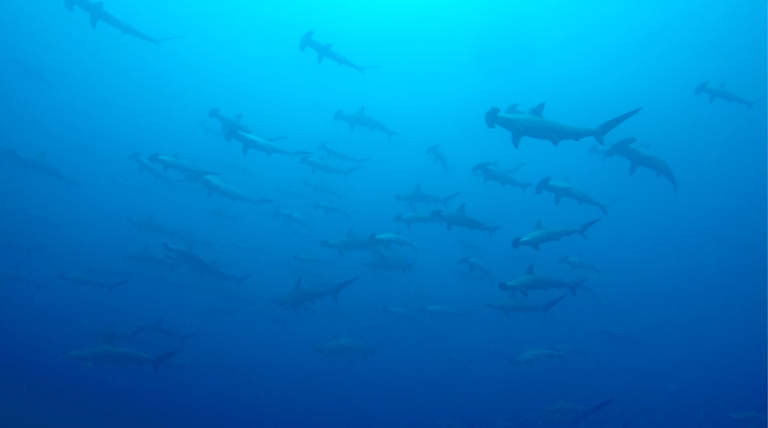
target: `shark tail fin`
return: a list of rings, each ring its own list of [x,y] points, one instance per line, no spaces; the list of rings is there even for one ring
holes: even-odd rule
[[[486,112],[485,117],[485,122],[488,128],[495,128],[497,118],[501,110],[497,107],[492,107]]]
[[[341,292],[346,289],[349,285],[357,281],[359,279],[356,277],[345,281],[341,283],[336,286],[332,295],[334,302],[338,302],[338,298]]]
[[[154,372],[157,373],[159,370],[160,366],[164,364],[174,357],[179,354],[181,350],[173,351],[157,355],[152,362]]]
[[[613,398],[609,398],[600,402],[593,406],[580,413],[572,422],[572,426],[580,426],[583,422],[585,420],[613,402]]]
[[[65,4],[66,8],[70,11],[72,11],[74,7],[74,0],[65,0]]]
[[[520,247],[520,244],[521,238],[517,237],[513,239],[512,243],[512,247],[516,249]]]
[[[550,310],[564,299],[566,298],[566,295],[562,295],[560,296],[555,298],[546,303],[545,303],[543,307],[545,312]]]
[[[342,110],[340,109],[334,113],[334,120],[342,120],[344,116],[344,114]]]
[[[595,131],[594,137],[597,142],[602,145],[604,144],[604,138],[606,134],[607,134],[617,126],[636,114],[641,110],[641,108],[637,108],[605,122],[597,127]]]
[[[583,237],[586,238],[586,232],[595,224],[600,221],[600,219],[596,219],[591,221],[590,221],[582,225],[579,230],[579,234]]]

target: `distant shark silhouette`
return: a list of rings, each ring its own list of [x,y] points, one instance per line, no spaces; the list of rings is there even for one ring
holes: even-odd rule
[[[68,10],[73,11],[76,7],[90,15],[90,23],[92,28],[95,28],[98,23],[101,22],[118,30],[125,34],[150,43],[156,44],[176,38],[172,37],[160,38],[152,37],[138,30],[132,26],[119,19],[104,9],[103,2],[91,2],[87,0],[65,0],[65,4]]]

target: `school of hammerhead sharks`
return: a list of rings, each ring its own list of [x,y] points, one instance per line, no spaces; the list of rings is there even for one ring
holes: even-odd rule
[[[572,126],[545,117],[545,103],[526,109],[514,104],[506,108],[490,107],[484,115],[484,124],[491,132],[506,131],[515,149],[526,139],[547,141],[557,147],[560,142],[595,139],[590,153],[606,158],[621,158],[628,163],[629,175],[643,168],[668,182],[677,196],[678,183],[672,169],[665,160],[639,147],[635,138],[625,138],[611,144],[604,141],[612,131],[642,111],[637,107],[593,127]],[[237,144],[244,155],[255,152],[292,158],[313,173],[348,176],[361,169],[370,159],[353,156],[325,144],[319,145],[317,153],[293,150],[281,143],[282,138],[269,138],[258,135],[243,123],[242,115],[230,115],[216,107],[207,112],[208,119],[221,126],[218,134],[225,140]],[[539,275],[531,264],[521,276],[495,284],[511,298],[485,306],[505,314],[548,312],[571,294],[587,291],[585,279],[573,280]],[[448,230],[461,229],[494,235],[502,226],[472,216],[463,204],[448,208],[459,195],[435,195],[415,186],[411,191],[394,196],[411,210],[393,216],[393,222],[409,229],[424,224],[440,225]],[[256,206],[277,205],[275,200],[254,197],[227,183],[221,174],[186,162],[177,156],[153,153],[133,155],[133,159],[142,171],[160,179],[170,174],[201,187],[209,195]],[[400,233],[383,232],[361,235],[349,234],[344,237],[317,242],[317,246],[339,254],[356,252],[374,256],[366,266],[373,270],[406,272],[414,262],[401,255],[417,248],[415,243]],[[478,163],[468,172],[485,182],[524,190],[531,188],[538,194],[549,193],[557,205],[564,199],[594,208],[605,216],[608,207],[572,184],[547,177],[533,183],[517,177],[523,164],[511,167],[490,161]],[[158,322],[141,326],[119,337],[115,335],[105,338],[105,345],[73,352],[71,356],[88,364],[143,365],[158,368],[180,352],[180,348],[156,356],[120,345],[123,340],[152,331],[184,341],[190,334],[172,331]],[[238,284],[250,278],[229,273],[199,254],[192,247],[169,240],[162,245],[162,256],[136,255],[137,261],[179,266],[209,280]],[[512,248],[528,247],[536,251],[549,244],[571,237],[583,237],[601,221],[598,217],[582,224],[560,228],[548,228],[540,220],[529,233],[511,239]],[[90,26],[105,25],[143,42],[159,45],[172,39],[151,37],[106,11],[102,3],[85,0],[65,0],[66,7],[72,11],[79,10],[90,16]],[[277,299],[278,305],[291,310],[306,309],[321,300],[338,300],[340,294],[360,278],[355,277],[321,288],[305,287],[300,278],[288,294]],[[363,74],[369,70],[346,58],[329,44],[318,41],[311,30],[297,38],[299,50],[315,52],[318,65],[328,61]],[[338,110],[328,118],[344,123],[352,130],[361,128],[396,139],[399,134],[361,108],[355,111]],[[343,358],[370,357],[374,348],[350,337],[338,337],[315,348],[318,352]],[[53,166],[4,149],[0,154],[3,161],[62,180],[70,180]],[[753,102],[705,82],[694,88],[694,94],[752,108]],[[555,349],[531,349],[517,356],[517,363],[528,365],[540,360],[564,358],[564,351]],[[459,259],[457,264],[473,274],[493,277],[492,270],[477,257],[470,256]],[[110,289],[123,285],[125,281],[105,282],[73,275],[60,275],[59,280],[77,284]],[[579,257],[564,257],[561,262],[572,270],[589,275],[599,272],[595,265]],[[300,228],[306,222],[300,214],[277,206],[276,217]],[[340,194],[334,189],[305,181],[305,185],[323,198],[339,200]],[[447,159],[439,145],[432,145],[424,153],[436,163],[446,169]],[[314,209],[327,214],[351,215],[334,203],[314,203]],[[581,420],[605,407],[611,400],[605,400],[580,412],[576,417]],[[555,293],[551,299],[539,301],[528,297],[541,292]],[[452,312],[450,308],[435,305],[421,308],[428,312]],[[311,263],[317,261],[297,255],[297,260]],[[138,227],[160,228],[146,222]],[[404,309],[389,307],[393,313]]]

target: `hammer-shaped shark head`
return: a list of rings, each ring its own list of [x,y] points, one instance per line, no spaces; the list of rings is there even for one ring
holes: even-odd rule
[[[495,128],[497,118],[501,110],[497,107],[493,107],[487,111],[485,115],[485,121],[488,128]]]
[[[299,47],[302,51],[306,49],[312,41],[313,31],[310,30],[305,33],[302,37]]]

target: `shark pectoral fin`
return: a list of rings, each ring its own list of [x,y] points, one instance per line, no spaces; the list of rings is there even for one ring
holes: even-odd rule
[[[513,146],[517,149],[519,146],[521,138],[522,137],[518,135],[513,133],[511,134]]]
[[[559,205],[560,201],[561,201],[561,197],[559,195],[555,195],[554,199],[555,205]]]
[[[637,164],[631,162],[629,170],[629,175],[632,176],[636,172],[637,168]]]
[[[246,156],[248,152],[249,148],[247,145],[243,144],[242,147],[242,152],[243,156]]]
[[[324,58],[324,54],[320,52],[318,52],[318,56],[317,60],[318,64],[321,64]]]

